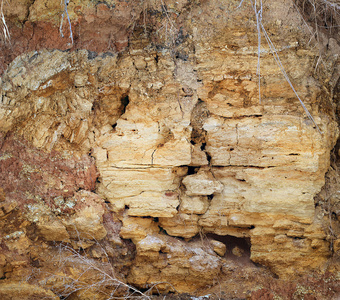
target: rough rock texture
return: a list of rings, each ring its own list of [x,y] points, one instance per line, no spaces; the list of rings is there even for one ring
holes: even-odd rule
[[[79,9],[79,26],[84,32],[77,35],[92,36],[85,28],[95,30],[103,22],[126,28],[118,33],[128,37],[127,15],[151,12],[149,23],[136,26],[125,51],[95,54],[87,50],[68,52],[49,50],[27,52],[15,58],[1,78],[0,127],[0,162],[1,178],[0,203],[1,241],[0,272],[6,280],[28,276],[31,262],[42,260],[38,247],[53,256],[53,242],[63,242],[67,263],[59,273],[76,286],[79,276],[90,263],[91,270],[86,283],[101,276],[91,258],[114,263],[131,284],[144,289],[162,281],[157,287],[160,291],[192,292],[211,283],[223,273],[226,252],[240,258],[245,252],[236,246],[232,249],[215,237],[230,236],[250,241],[250,257],[252,261],[268,267],[282,279],[325,268],[333,250],[338,251],[340,243],[336,232],[330,238],[325,226],[324,209],[315,198],[325,184],[325,174],[329,170],[331,153],[338,138],[338,126],[331,96],[327,95],[322,76],[316,77],[313,72],[318,53],[307,45],[309,34],[291,25],[292,20],[299,25],[303,24],[297,11],[291,12],[286,2],[276,1],[265,7],[266,24],[285,68],[295,87],[322,133],[317,130],[304,111],[271,55],[268,45],[262,43],[261,58],[261,102],[257,72],[257,43],[256,22],[248,18],[253,10],[249,3],[236,10],[238,1],[212,1],[182,2],[166,1],[166,5],[155,2],[146,7],[129,5],[129,1],[113,6],[114,1],[94,5],[84,2],[70,1],[69,8]],[[52,1],[28,2],[14,14],[19,20],[25,20],[23,30],[32,22],[57,19],[62,10]],[[64,297],[72,292],[63,290],[61,282],[52,277],[45,285]],[[210,234],[214,236],[208,246],[196,239],[189,240],[198,235]],[[74,269],[66,257],[74,257],[80,265]],[[46,258],[38,266],[47,269],[52,267]],[[121,283],[104,282],[106,287],[117,288]],[[328,64],[336,63],[337,55],[328,57]],[[144,33],[148,26],[155,26],[147,38]],[[74,249],[86,250],[84,256],[77,255]],[[339,219],[339,211],[333,208],[335,218]],[[317,196],[326,199],[324,190]],[[340,202],[333,197],[334,207]],[[45,5],[48,11],[47,16],[42,9]]]
[[[213,278],[218,278],[222,263],[220,259],[210,248],[202,249],[202,243],[199,241],[186,243],[186,242],[170,237],[162,235],[149,235],[136,244],[137,256],[128,279],[136,285],[147,287],[155,283],[160,282],[157,286],[158,289],[168,291],[176,291],[180,292],[184,291],[193,293],[199,288],[203,287]]]
[[[47,48],[51,49],[55,48],[64,50],[71,49],[88,49],[92,51],[120,51],[128,45],[128,35],[132,30],[137,19],[143,9],[143,6],[133,1],[116,1],[112,0],[104,1],[96,1],[85,0],[68,1],[67,10],[70,19],[72,30],[72,38],[70,34],[70,27],[68,21],[68,17],[65,11],[64,1],[54,0],[10,0],[3,2],[3,10],[6,17],[6,21],[11,37],[10,41],[1,44],[1,49],[4,54],[1,58],[1,73],[6,69],[6,65],[20,54],[29,51]]]
[[[7,300],[16,299],[38,299],[36,300],[44,299],[55,300],[60,299],[50,291],[47,291],[34,285],[30,285],[26,283],[18,283],[16,284],[12,283],[10,284],[4,284],[0,285],[0,291],[1,299]]]

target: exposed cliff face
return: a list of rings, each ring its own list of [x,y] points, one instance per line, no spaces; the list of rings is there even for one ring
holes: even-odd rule
[[[56,248],[52,242],[67,242],[75,249],[86,249],[89,256],[112,262],[130,284],[142,289],[162,281],[157,287],[161,291],[193,292],[211,283],[225,272],[227,260],[225,252],[244,257],[244,250],[223,243],[224,238],[235,237],[249,243],[251,260],[267,267],[282,278],[324,269],[333,251],[339,251],[340,243],[334,231],[331,239],[325,227],[324,211],[313,200],[325,184],[325,175],[330,166],[330,154],[337,141],[338,127],[331,97],[325,93],[322,78],[312,75],[318,53],[305,44],[308,39],[297,11],[291,11],[286,2],[274,2],[265,7],[266,22],[283,64],[301,98],[321,130],[321,135],[307,117],[265,43],[261,54],[262,98],[259,102],[259,86],[257,78],[257,42],[256,23],[248,18],[253,9],[247,4],[236,11],[238,1],[167,2],[167,7],[157,1],[143,6],[123,2],[98,4],[72,1],[68,7],[72,13],[79,13],[74,33],[79,35],[75,46],[99,50],[109,46],[97,45],[98,49],[79,42],[81,37],[90,39],[96,35],[85,31],[104,27],[117,31],[113,37],[116,43],[120,42],[119,35],[129,36],[129,45],[122,53],[108,52],[99,55],[85,50],[73,51],[45,50],[29,52],[15,58],[1,78],[0,128],[1,132],[1,192],[2,253],[0,257],[0,274],[9,281],[26,277],[35,269],[51,272]],[[54,7],[53,1],[36,1],[11,14],[26,15],[23,30],[30,22],[52,18],[51,26],[61,11]],[[66,266],[70,269],[58,269],[58,273],[74,283],[83,266]],[[148,11],[151,19],[129,28],[131,14],[137,16]],[[53,278],[44,284],[60,295],[66,295],[57,279]],[[71,248],[59,247],[62,257],[66,262]],[[194,237],[211,234],[207,243]],[[40,11],[43,2],[47,5],[49,16]],[[116,289],[117,285],[105,281],[106,288]],[[154,30],[147,38],[144,33],[152,25]],[[336,56],[328,56],[328,64],[335,63]],[[35,283],[42,283],[41,275],[35,275]],[[90,274],[86,280],[94,280],[98,274]],[[337,226],[335,212],[333,229]]]

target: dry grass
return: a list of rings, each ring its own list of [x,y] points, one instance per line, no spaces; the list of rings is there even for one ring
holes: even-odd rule
[[[143,293],[134,287],[117,278],[115,271],[104,248],[102,248],[104,255],[101,261],[93,258],[84,250],[75,250],[68,244],[59,244],[58,249],[59,254],[55,259],[54,263],[56,268],[53,274],[47,274],[46,279],[41,284],[45,287],[50,289],[57,295],[63,299],[66,299],[76,294],[79,296],[92,295],[100,296],[100,299],[150,299],[148,292]],[[96,242],[98,246],[101,243]]]
[[[178,36],[179,29],[176,25],[174,19],[174,14],[168,8],[166,4],[163,0],[158,0],[153,3],[149,0],[141,0],[141,4],[143,7],[142,11],[143,13],[143,19],[144,33],[145,37],[146,37],[153,33],[159,43],[162,43],[164,47],[171,49],[175,48],[176,40]],[[150,19],[148,24],[147,20],[150,16],[153,20],[151,23],[154,22],[153,26],[148,31],[148,26],[150,23]]]
[[[117,276],[110,257],[100,242],[93,238],[90,240],[78,240],[78,244],[92,242],[101,249],[101,258],[97,259],[93,258],[86,250],[82,249],[76,250],[68,243],[62,243],[58,245],[58,254],[54,259],[53,264],[56,266],[52,273],[46,273],[46,279],[39,284],[45,288],[49,289],[58,296],[63,299],[74,299],[73,297],[84,299],[96,297],[95,299],[103,299],[107,300],[114,299],[151,299],[151,294],[161,294],[158,290],[158,285],[168,284],[175,293],[176,289],[168,282],[159,282],[147,287],[148,288],[144,293],[135,287],[124,282],[124,279]]]
[[[323,42],[321,36],[323,34],[331,37],[339,31],[340,23],[340,5],[333,1],[321,0],[294,0],[293,3],[294,6],[299,13],[309,31],[310,31],[311,35],[310,41],[314,39],[319,48],[319,57],[316,63],[315,68],[315,72],[321,63],[325,66],[323,58]]]

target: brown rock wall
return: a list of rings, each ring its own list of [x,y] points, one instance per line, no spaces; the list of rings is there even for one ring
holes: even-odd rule
[[[238,2],[206,1],[189,5],[187,1],[167,1],[165,7],[156,2],[144,7],[125,2],[96,3],[71,1],[69,7],[71,18],[78,21],[75,47],[97,50],[107,48],[95,39],[95,31],[110,27],[116,44],[127,41],[129,29],[136,28],[129,39],[129,45],[123,53],[109,52],[98,55],[86,50],[67,52],[56,50],[31,51],[15,58],[1,78],[0,127],[1,132],[0,167],[1,172],[0,217],[5,229],[1,234],[1,245],[5,254],[0,267],[6,279],[28,275],[30,260],[41,261],[42,266],[50,266],[47,259],[32,253],[41,247],[45,253],[53,253],[53,242],[69,243],[64,252],[74,254],[82,267],[62,269],[63,278],[73,282],[90,261],[84,259],[97,259],[117,265],[130,283],[140,288],[147,288],[158,282],[157,289],[165,291],[193,292],[218,278],[224,270],[228,252],[241,257],[245,251],[214,240],[208,246],[193,237],[208,234],[241,238],[251,241],[250,256],[253,261],[268,267],[282,278],[322,269],[338,243],[328,238],[322,212],[313,200],[325,184],[325,175],[330,165],[330,155],[338,136],[338,127],[330,98],[326,96],[322,80],[313,74],[314,62],[318,54],[305,45],[306,33],[291,26],[289,20],[300,17],[297,12],[289,15],[287,7],[266,5],[266,22],[287,72],[322,134],[315,127],[305,113],[272,57],[268,45],[262,43],[261,60],[261,102],[257,72],[257,37],[253,20],[245,23],[252,11],[250,5],[244,4],[243,10],[235,10]],[[54,1],[48,3],[42,0],[20,6],[9,15],[22,21],[25,12],[27,21],[23,23],[23,32],[30,23],[56,25],[62,10]],[[152,12],[147,26],[153,26],[148,38],[141,31],[148,28],[130,25],[142,13]],[[60,291],[60,281],[51,278],[47,287]],[[80,42],[82,35],[93,38],[94,49],[85,41]],[[104,30],[101,39],[110,44],[108,33]],[[86,249],[86,255],[77,255],[74,249]],[[91,273],[86,280],[91,280],[99,274]],[[128,243],[125,239],[131,239],[136,248]],[[233,12],[229,15],[221,13],[228,10]]]

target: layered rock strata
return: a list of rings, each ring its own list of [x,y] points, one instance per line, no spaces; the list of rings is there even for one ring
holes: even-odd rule
[[[191,12],[192,31],[181,44],[175,53],[167,49],[160,51],[140,35],[130,39],[129,50],[122,54],[107,53],[96,56],[85,50],[74,52],[50,51],[30,52],[16,58],[1,78],[0,128],[2,133],[0,166],[3,174],[8,172],[11,178],[3,179],[2,218],[20,208],[25,225],[21,227],[34,226],[37,236],[47,241],[69,242],[75,249],[87,249],[106,237],[112,245],[123,248],[123,239],[131,239],[136,247],[136,255],[127,277],[130,284],[145,288],[159,282],[158,290],[192,292],[217,278],[221,271],[225,248],[215,240],[208,245],[190,238],[206,233],[250,239],[252,261],[267,266],[275,273],[282,277],[322,268],[331,254],[321,214],[315,209],[314,198],[325,184],[325,174],[329,167],[330,153],[336,142],[338,131],[333,112],[320,105],[327,102],[318,82],[310,74],[316,54],[301,45],[289,35],[277,45],[284,64],[293,78],[295,87],[320,129],[321,134],[308,118],[266,47],[261,56],[261,70],[264,82],[260,102],[257,75],[257,54],[256,35],[229,23],[225,16],[207,28],[209,13],[216,3],[209,1],[202,6],[206,12],[199,25],[200,7],[194,6]],[[20,233],[9,230],[1,239],[9,251],[18,249],[15,243],[21,239],[22,255],[28,255],[33,242],[28,230],[24,229]],[[9,252],[0,262],[6,274],[10,274]],[[16,143],[15,149],[27,148],[18,158],[10,148],[9,143]],[[39,168],[45,163],[47,169],[37,169],[33,164],[41,158]],[[244,20],[244,14],[235,14],[232,21]],[[222,28],[230,24],[227,31]]]

